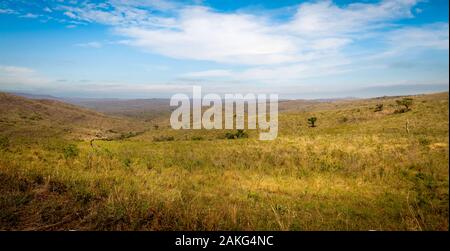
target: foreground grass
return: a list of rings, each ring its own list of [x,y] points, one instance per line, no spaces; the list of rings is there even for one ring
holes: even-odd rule
[[[256,132],[251,132],[248,139],[227,140],[220,136],[220,132],[156,130],[129,139],[117,141],[95,141],[92,148],[88,141],[70,142],[60,139],[43,140],[39,143],[23,144],[5,143],[0,154],[0,229],[53,230],[57,229],[98,230],[365,230],[448,230],[448,94],[415,97],[416,104],[412,111],[402,114],[392,114],[388,106],[394,100],[386,100],[387,111],[381,114],[372,112],[370,102],[346,104],[342,107],[324,107],[316,111],[291,112],[280,115],[280,135],[276,140],[268,142],[258,141]],[[307,128],[304,122],[311,114],[318,117],[318,128]],[[173,141],[154,140],[162,135],[173,135]],[[67,152],[67,146],[74,143],[79,152]],[[406,119],[412,125],[409,134],[404,129]]]

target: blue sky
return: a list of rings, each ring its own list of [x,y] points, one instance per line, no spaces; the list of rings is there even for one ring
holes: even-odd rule
[[[177,92],[189,92],[193,84],[202,85],[204,92],[225,93],[278,93],[281,98],[319,98],[408,94],[448,90],[449,43],[448,0],[324,1],[268,1],[246,0],[175,1],[161,0],[98,1],[78,0],[17,1],[2,0],[0,4],[0,90],[71,97],[102,97],[135,98],[168,97]]]

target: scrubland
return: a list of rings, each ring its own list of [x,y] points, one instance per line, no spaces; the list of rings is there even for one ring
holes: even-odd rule
[[[22,117],[14,110],[32,102],[20,98],[21,104],[11,105],[17,101],[14,97],[2,98],[2,103],[12,106],[0,114],[0,226],[1,230],[448,230],[449,155],[448,138],[449,115],[448,93],[412,96],[413,104],[410,111],[397,114],[399,97],[325,102],[308,102],[306,106],[290,105],[289,101],[280,104],[278,139],[271,141],[258,141],[258,131],[246,130],[248,138],[226,139],[224,130],[172,130],[168,124],[168,115],[144,123],[124,118],[115,118],[76,108],[77,116],[66,116],[69,112],[59,103],[48,104],[59,109],[59,113],[41,114],[43,110],[38,107],[32,113],[39,117],[32,119],[27,109],[21,109]],[[316,128],[308,127],[307,118],[317,116]],[[375,111],[376,104],[384,104],[381,111]]]

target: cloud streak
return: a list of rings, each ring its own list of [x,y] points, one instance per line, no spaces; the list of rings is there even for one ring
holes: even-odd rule
[[[99,48],[103,47],[103,44],[99,42],[95,41],[91,41],[93,42],[81,43],[75,44],[75,46],[87,48]]]
[[[48,78],[44,77],[39,74],[33,69],[25,67],[14,66],[8,65],[0,65],[0,87],[4,89],[8,89],[15,88],[19,86],[25,88],[30,88],[30,87],[34,88],[39,87],[46,86],[52,81]]]

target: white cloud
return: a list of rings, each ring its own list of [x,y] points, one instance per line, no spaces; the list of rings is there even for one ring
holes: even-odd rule
[[[29,86],[34,87],[39,86],[43,86],[47,85],[50,81],[49,79],[40,75],[33,69],[25,67],[13,66],[4,65],[0,65],[0,86],[2,89],[14,87]]]
[[[74,44],[77,46],[87,48],[99,48],[103,47],[103,44],[99,42],[94,41],[92,42],[82,43]],[[72,27],[67,27],[70,28],[74,28]]]
[[[35,70],[28,68],[24,67],[10,66],[6,66],[0,65],[0,71],[5,74],[30,74],[35,72]]]
[[[334,34],[349,34],[368,30],[379,27],[380,24],[401,18],[407,18],[412,17],[411,8],[417,4],[418,0],[387,0],[376,3],[352,3],[345,7],[339,7],[329,0],[328,1],[310,2],[304,3],[300,5],[296,14],[292,21],[286,25],[286,29],[304,36],[320,36]]]
[[[32,18],[32,19],[40,17],[39,16],[39,15],[31,13],[27,13],[27,14],[22,15],[19,17],[26,18]]]
[[[106,82],[102,83],[90,84],[82,85],[82,92],[107,93],[139,93],[166,92],[187,91],[191,91],[192,87],[189,85],[164,84],[161,83],[143,84],[125,83]],[[73,89],[74,90],[80,89],[80,86],[74,86]]]
[[[412,17],[411,8],[418,2],[415,0],[392,0],[369,4],[353,4],[343,7],[339,7],[330,1],[309,2],[300,4],[296,13],[292,19],[281,23],[243,12],[233,13],[219,13],[204,7],[185,7],[180,9],[174,19],[162,26],[156,28],[137,21],[136,25],[130,25],[129,21],[124,25],[116,26],[115,30],[119,34],[128,38],[127,44],[141,48],[147,51],[175,58],[213,61],[221,63],[256,65],[264,65],[290,63],[310,60],[351,45],[353,41],[368,35],[368,33],[387,26],[393,20]]]
[[[236,82],[241,81],[280,85],[299,83],[315,78],[320,78],[352,72],[356,72],[371,69],[375,69],[390,68],[389,60],[405,58],[405,55],[411,54],[412,48],[416,53],[421,49],[443,50],[448,52],[449,46],[449,29],[448,24],[443,23],[416,27],[412,27],[397,29],[391,31],[383,34],[384,41],[388,44],[372,53],[350,56],[338,50],[321,55],[317,53],[310,57],[304,62],[297,62],[290,64],[286,64],[270,66],[256,66],[241,70],[236,71],[220,70],[227,74],[222,74],[222,79]],[[212,80],[214,76],[209,76],[200,72],[195,72],[183,75],[183,77],[206,80]],[[339,42],[326,40],[322,43],[317,43],[321,49],[330,47],[328,43],[333,44]],[[350,43],[345,40],[341,43]],[[204,73],[208,73],[210,71],[204,71]]]
[[[71,18],[75,18],[74,19],[78,18],[73,12],[67,11],[63,13],[65,15]]]
[[[397,51],[401,44],[403,48],[419,46],[426,46],[430,48],[448,48],[448,35],[445,38],[445,29],[441,30],[430,27],[400,29],[395,24],[396,19],[413,18],[412,10],[419,0],[387,0],[374,3],[354,3],[339,7],[330,0],[307,2],[300,4],[291,19],[275,22],[268,16],[253,14],[243,11],[232,13],[220,13],[208,8],[199,6],[181,6],[169,5],[159,10],[170,10],[171,14],[163,17],[153,15],[148,10],[139,8],[147,1],[133,1],[125,3],[114,0],[107,6],[89,4],[81,8],[66,7],[69,16],[80,21],[96,22],[111,25],[116,33],[124,37],[119,43],[140,48],[145,51],[179,59],[212,61],[220,63],[252,66],[238,71],[222,70],[208,70],[183,74],[182,78],[196,78],[207,79],[220,78],[236,81],[244,80],[271,83],[298,81],[304,79],[343,73],[374,67],[380,67],[379,62],[372,65],[357,65],[379,56],[377,49],[370,54],[357,57],[344,53],[343,49],[363,39],[385,39],[388,45],[384,57],[391,51]],[[386,27],[393,31],[386,34]],[[446,29],[448,33],[448,23]],[[367,60],[362,57],[367,56]]]
[[[91,3],[85,3],[78,7],[63,5],[58,7],[57,10],[62,10],[64,15],[74,20],[92,23],[98,23],[111,26],[139,26],[166,27],[174,24],[174,19],[167,17],[159,17],[151,14],[148,10],[134,6],[133,3],[140,2],[147,2],[145,1],[110,1],[112,2],[95,4]]]
[[[60,11],[74,22],[93,22],[111,26],[116,33],[124,37],[122,44],[138,47],[145,51],[179,59],[199,60],[242,65],[278,65],[305,62],[329,57],[358,41],[374,34],[382,28],[390,27],[398,19],[413,17],[412,11],[419,0],[385,0],[374,3],[356,3],[340,6],[329,0],[305,2],[298,5],[293,16],[289,20],[275,21],[263,13],[251,14],[245,11],[231,12],[217,12],[211,9],[197,5],[182,4],[174,1],[160,0],[133,0],[127,1],[109,0],[111,1],[96,3],[87,1],[81,2],[77,5],[62,4],[54,9]],[[98,48],[102,44],[94,43],[85,43],[78,46]],[[440,37],[434,43],[442,43]],[[154,14],[155,10],[164,14]]]
[[[280,85],[292,83],[298,83],[301,81],[309,78],[322,77],[353,71],[368,66],[357,66],[353,65],[354,62],[344,57],[345,56],[334,55],[333,57],[309,62],[307,64],[303,63],[298,63],[276,66],[262,66],[252,67],[242,70],[237,70],[233,71],[227,70],[209,70],[197,72],[192,72],[182,75],[183,78],[196,80],[201,79],[209,80],[210,81],[220,77],[222,80],[236,83],[242,81],[248,83],[258,83]]]
[[[112,0],[111,3],[116,6],[120,5],[125,6],[133,7],[137,6],[142,7],[150,7],[154,9],[159,10],[165,11],[177,8],[179,4],[176,3],[176,2],[164,0],[129,0],[125,1],[121,0]]]
[[[318,39],[313,42],[311,46],[312,49],[317,50],[321,50],[338,49],[345,46],[346,45],[351,43],[352,41],[351,39],[345,38],[326,38],[322,39]]]
[[[232,72],[228,70],[217,69],[215,70],[211,70],[195,72],[191,72],[184,75],[184,77],[192,78],[205,77],[209,78],[210,77],[226,77],[231,76]]]
[[[254,16],[233,14],[225,14],[215,13],[205,8],[199,7],[194,7],[182,10],[177,23],[176,29],[151,29],[136,27],[116,28],[118,34],[131,38],[130,45],[137,46],[149,51],[175,58],[215,61],[219,62],[245,64],[269,64],[293,61],[295,57],[291,56],[296,53],[295,46],[289,38],[281,34],[271,33],[269,29],[259,22],[254,20]]]
[[[48,94],[55,93],[77,93],[80,95],[91,95],[106,94],[114,96],[121,95],[142,95],[142,97],[156,93],[181,92],[191,91],[192,87],[190,85],[182,84],[158,83],[139,83],[127,82],[105,81],[99,81],[92,84],[88,81],[76,81],[66,80],[62,81],[45,77],[37,71],[33,69],[25,67],[5,65],[0,65],[0,90],[5,91],[10,91],[39,92]]]
[[[13,14],[16,12],[14,10],[8,9],[1,9],[0,7],[0,14]]]
[[[386,35],[388,42],[393,46],[398,49],[425,48],[429,48],[445,50],[449,50],[449,28],[448,23],[436,23],[438,24],[429,25],[418,27],[408,27],[395,30],[391,32]]]

